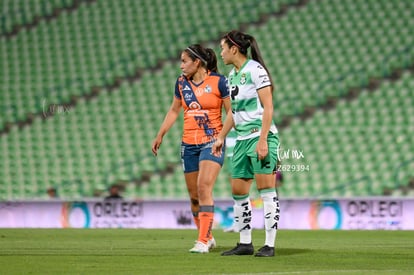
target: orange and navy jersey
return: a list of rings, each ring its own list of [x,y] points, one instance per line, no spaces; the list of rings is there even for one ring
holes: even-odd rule
[[[209,142],[216,137],[222,128],[222,113],[223,99],[228,97],[229,93],[227,83],[227,79],[222,75],[211,72],[210,71],[204,81],[197,85],[182,75],[177,79],[175,87],[175,96],[181,101],[184,111],[184,125],[182,142],[189,144],[201,144]]]

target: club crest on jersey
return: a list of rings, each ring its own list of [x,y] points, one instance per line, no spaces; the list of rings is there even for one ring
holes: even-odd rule
[[[204,92],[207,93],[211,93],[212,91],[212,89],[210,85],[206,85],[205,89],[204,87]]]
[[[241,76],[240,80],[240,84],[243,85],[247,82],[246,74],[244,72]]]
[[[200,110],[201,108],[200,104],[198,102],[194,101],[192,102],[188,105],[190,109],[195,110]]]

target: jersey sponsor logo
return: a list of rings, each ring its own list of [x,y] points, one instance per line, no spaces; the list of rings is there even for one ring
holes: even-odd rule
[[[262,80],[262,84],[269,83],[270,82],[269,78],[265,77],[267,78],[265,78]]]
[[[192,99],[192,94],[186,94],[188,93],[184,94],[184,96],[185,100],[189,100]]]
[[[188,105],[190,109],[195,110],[200,110],[201,108],[200,104],[198,102],[194,101],[192,102]]]
[[[183,91],[188,91],[192,89],[187,85],[184,85],[186,86],[183,88]]]
[[[238,94],[239,92],[238,86],[231,86],[230,90],[231,94],[231,98],[233,101]]]
[[[259,79],[262,79],[261,84],[265,84],[270,82],[270,80],[268,76],[269,75],[263,74],[265,75],[259,75]]]

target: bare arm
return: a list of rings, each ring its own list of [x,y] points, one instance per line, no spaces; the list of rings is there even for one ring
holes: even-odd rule
[[[257,92],[261,103],[264,109],[262,117],[262,127],[261,132],[258,143],[256,149],[259,159],[263,159],[267,156],[268,152],[267,137],[272,123],[273,113],[273,104],[271,87],[269,86],[258,90]]]
[[[174,96],[172,103],[169,110],[166,115],[162,124],[161,125],[156,137],[155,138],[152,144],[152,151],[155,156],[157,156],[158,150],[161,144],[162,144],[162,140],[164,136],[169,130],[175,122],[177,119],[181,110],[181,101]]]
[[[227,135],[231,129],[234,125],[232,113],[231,106],[230,98],[226,98],[223,103],[224,103],[224,107],[226,112],[226,118],[223,124],[223,127],[221,131],[218,135],[218,138],[225,139]]]
[[[224,106],[226,113],[226,118],[223,124],[223,128],[222,129],[218,135],[214,144],[213,145],[212,150],[212,154],[216,156],[220,156],[224,142],[225,139],[227,135],[230,131],[234,124],[231,107],[231,103],[229,98],[225,98],[227,99],[224,99]]]

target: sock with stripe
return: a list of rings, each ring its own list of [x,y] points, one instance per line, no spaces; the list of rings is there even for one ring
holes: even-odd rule
[[[200,224],[198,241],[200,241],[206,244],[212,237],[212,229],[214,218],[214,206],[212,205],[210,206],[200,206],[199,215],[198,214]]]

